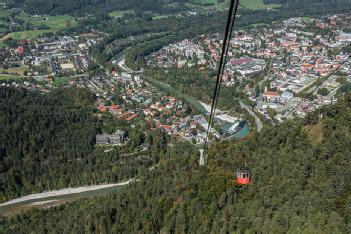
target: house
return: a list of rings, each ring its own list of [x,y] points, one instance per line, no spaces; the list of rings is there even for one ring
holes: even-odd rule
[[[114,114],[119,114],[123,111],[122,110],[118,105],[114,104],[108,107],[109,111],[110,112]]]
[[[266,98],[267,101],[275,101],[279,100],[280,96],[278,92],[270,91],[266,91],[265,93],[264,91],[263,97]]]
[[[132,114],[132,115],[128,117],[124,120],[129,121],[130,121],[138,117],[140,115],[136,114]]]
[[[101,112],[106,112],[107,108],[103,105],[100,105],[96,108]]]
[[[164,106],[168,109],[170,109],[174,106],[170,103],[168,103]]]
[[[16,52],[17,54],[22,56],[24,53],[24,47],[23,46],[19,46],[16,50]]]
[[[104,144],[109,144],[109,139],[107,135],[103,134],[100,134],[96,135],[96,144],[101,144],[99,145]]]
[[[175,97],[169,96],[166,98],[170,101],[169,102],[173,103],[177,101]]]
[[[143,112],[145,115],[150,115],[152,112],[152,110],[148,108],[146,109],[144,109]]]
[[[197,126],[195,122],[191,122],[190,125],[191,130],[192,129],[196,129]]]
[[[96,135],[96,144],[105,145],[112,144],[117,145],[115,144],[120,144],[124,143],[126,137],[126,133],[125,131],[117,130],[116,131],[114,134],[100,134]]]
[[[112,144],[120,144],[124,142],[125,138],[125,131],[117,130],[113,135],[109,135],[109,142]]]
[[[111,74],[112,74],[113,77],[117,77],[118,75],[118,74],[114,69]]]
[[[293,93],[286,91],[284,92],[283,92],[280,98],[283,103],[285,103],[292,99],[294,95],[293,94]]]

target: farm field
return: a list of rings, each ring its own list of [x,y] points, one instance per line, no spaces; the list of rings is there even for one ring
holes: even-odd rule
[[[0,81],[3,80],[8,80],[17,79],[21,79],[21,77],[19,76],[12,75],[8,75],[0,74]]]
[[[197,8],[214,9],[222,11],[228,9],[229,5],[229,0],[222,0],[224,1],[218,0],[193,0],[193,1],[189,3],[185,3],[186,6],[191,7],[196,9]]]
[[[14,67],[6,69],[0,69],[0,73],[4,73],[13,74],[21,76],[23,76],[25,71],[29,68],[28,66],[24,65],[19,67]]]
[[[71,27],[77,25],[77,21],[74,17],[65,15],[57,16],[35,16],[37,17],[30,16],[26,14],[23,14],[18,17],[19,18],[37,27],[47,27],[53,30],[59,30]]]
[[[246,9],[256,10],[270,8],[277,8],[281,6],[280,4],[264,4],[263,0],[240,0],[239,4],[243,7],[248,8]]]
[[[32,17],[26,14],[23,14],[17,17],[20,18],[20,19],[33,25],[39,29],[23,31],[13,32],[7,35],[6,34],[6,38],[12,38],[16,40],[27,39],[34,39],[41,35],[45,33],[52,32],[56,32],[63,29],[76,26],[77,25],[77,21],[74,17],[65,15],[59,16],[42,16]],[[1,27],[0,29],[0,36],[1,34]],[[2,38],[3,41],[5,38]],[[40,27],[44,28],[40,29]]]
[[[10,37],[16,40],[27,39],[34,39],[43,34],[49,32],[53,32],[53,30],[28,30],[30,31],[25,31],[15,32],[11,33],[6,36],[7,38],[11,38]]]

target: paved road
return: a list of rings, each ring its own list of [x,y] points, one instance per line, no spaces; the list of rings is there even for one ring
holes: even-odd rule
[[[250,107],[244,103],[240,100],[239,101],[241,108],[246,109],[250,115],[254,117],[256,125],[257,131],[260,132],[262,130],[263,126],[262,122],[258,116],[252,111],[251,107]]]
[[[125,63],[125,59],[122,59],[118,64],[118,66],[124,70],[126,72],[132,74],[132,73],[139,74],[143,73],[143,69],[142,68],[138,71],[135,71],[128,67],[127,66]]]

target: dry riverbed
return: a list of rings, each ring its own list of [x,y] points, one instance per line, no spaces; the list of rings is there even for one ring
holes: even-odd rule
[[[136,179],[131,179],[124,182],[111,184],[107,184],[88,186],[73,188],[67,188],[59,190],[48,191],[36,194],[32,194],[11,200],[0,204],[0,216],[6,216],[15,214],[34,208],[48,208],[54,206],[60,205],[67,202],[74,201],[79,199],[108,194],[108,193],[112,192],[117,191],[122,187],[134,181]]]

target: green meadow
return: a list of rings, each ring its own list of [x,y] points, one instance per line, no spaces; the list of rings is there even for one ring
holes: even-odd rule
[[[36,16],[36,17],[25,14],[19,16],[19,18],[37,27],[43,26],[46,27],[50,28],[52,30],[59,30],[75,26],[77,25],[77,21],[74,17],[66,15],[56,16]]]
[[[52,32],[56,32],[63,29],[73,27],[77,25],[77,21],[74,17],[65,15],[59,16],[38,16],[36,17],[25,14],[21,14],[18,18],[33,25],[37,27],[45,27],[45,29],[30,30],[24,31],[13,32],[6,36],[6,39],[10,37],[16,40],[25,39],[34,39],[40,36],[45,33]]]
[[[54,86],[61,86],[65,85],[71,80],[73,79],[70,77],[55,77],[53,83]]]
[[[240,0],[239,4],[243,7],[248,8],[246,9],[257,10],[269,8],[277,8],[281,6],[280,4],[264,4],[263,0]]]
[[[16,40],[27,39],[34,39],[43,34],[48,32],[52,32],[52,30],[30,30],[28,31],[22,31],[10,33],[7,37],[9,38],[10,37]]]
[[[21,79],[21,77],[19,76],[12,75],[8,75],[0,74],[0,80],[10,80]]]
[[[114,17],[121,17],[127,14],[134,14],[134,11],[132,10],[127,10],[123,11],[115,10],[117,11],[113,11],[109,13],[109,16]]]

